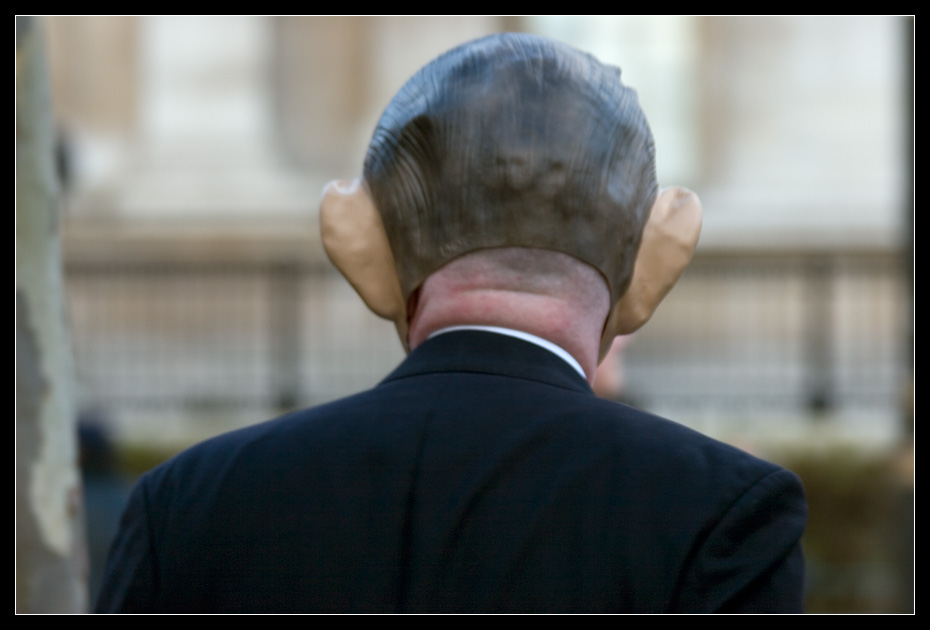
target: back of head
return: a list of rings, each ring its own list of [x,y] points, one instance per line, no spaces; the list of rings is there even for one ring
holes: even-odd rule
[[[593,266],[605,277],[613,304],[622,296],[629,282],[644,224],[657,194],[652,137],[633,91],[621,84],[619,70],[602,64],[589,55],[547,39],[525,34],[500,34],[467,43],[437,58],[411,78],[391,102],[378,124],[365,161],[364,177],[380,214],[394,255],[403,295],[408,297],[430,274],[461,255],[487,248],[522,246],[560,251]]]
[[[371,140],[361,180],[331,182],[324,191],[320,214],[322,239],[328,255],[375,313],[394,321],[403,344],[409,349],[410,322],[415,318],[416,291],[429,278],[466,254],[503,248],[527,248],[561,253],[591,268],[608,289],[609,314],[601,327],[601,353],[606,352],[616,334],[630,334],[646,322],[690,261],[700,233],[701,209],[697,195],[679,186],[657,190],[653,139],[634,92],[621,83],[618,69],[601,64],[592,56],[545,38],[523,34],[498,34],[464,44],[430,62],[407,82],[386,108]]]

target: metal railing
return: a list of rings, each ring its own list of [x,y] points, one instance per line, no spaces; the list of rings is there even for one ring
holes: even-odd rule
[[[340,276],[325,266],[299,263],[213,264],[168,263],[126,264],[86,262],[68,264],[66,271],[76,362],[83,401],[116,410],[169,408],[178,410],[283,409],[316,404],[367,388],[385,376],[403,357],[391,324],[371,315]],[[811,256],[700,255],[650,323],[635,335],[624,356],[628,400],[652,409],[766,409],[790,414],[847,409],[888,409],[896,404],[906,357],[909,291],[898,258],[890,254],[838,254]]]

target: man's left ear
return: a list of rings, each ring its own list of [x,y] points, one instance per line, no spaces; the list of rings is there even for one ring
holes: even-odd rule
[[[700,234],[702,222],[702,209],[700,201],[695,193],[683,187],[672,187],[661,191],[652,207],[649,218],[645,226],[630,285],[610,314],[601,340],[600,359],[605,356],[616,336],[632,333],[648,321],[661,301],[674,285],[691,260]]]
[[[350,181],[331,181],[324,189],[320,209],[321,236],[325,251],[334,265],[355,289],[367,306],[377,315],[394,321],[403,346],[408,349],[407,335],[408,331],[407,312],[395,266],[393,254],[379,213],[363,180],[357,179]]]

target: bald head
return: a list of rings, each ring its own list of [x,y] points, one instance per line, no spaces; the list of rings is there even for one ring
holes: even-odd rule
[[[321,228],[327,253],[375,313],[393,320],[406,349],[417,345],[435,324],[485,324],[553,330],[569,310],[552,305],[575,303],[580,326],[601,331],[601,349],[606,351],[615,335],[633,332],[647,320],[689,261],[700,232],[700,203],[692,192],[674,187],[658,193],[652,136],[634,91],[621,84],[620,71],[566,45],[533,35],[504,33],[468,42],[435,59],[410,79],[388,105],[374,133],[365,159],[363,180],[347,187],[327,186],[321,205]],[[517,298],[535,323],[512,320]],[[488,254],[515,248],[561,254]],[[603,316],[600,289],[606,289],[609,315]],[[471,321],[448,321],[466,311],[474,317]]]
[[[600,270],[616,303],[628,286],[645,222],[657,193],[652,136],[634,91],[622,84],[619,70],[564,44],[529,34],[504,33],[468,42],[437,58],[411,78],[388,105],[374,133],[364,165],[364,177],[381,217],[394,255],[403,295],[408,297],[430,274],[461,255],[483,249],[513,246],[554,250],[570,255]]]

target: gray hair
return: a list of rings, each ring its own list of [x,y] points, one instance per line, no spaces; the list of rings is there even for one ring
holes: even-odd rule
[[[388,105],[376,128],[365,161],[364,176],[384,222],[406,297],[431,273],[454,258],[481,249],[515,246],[557,250],[592,265],[604,275],[614,304],[628,287],[643,227],[658,191],[655,173],[653,138],[634,91],[621,84],[619,69],[602,64],[590,55],[539,36],[511,33],[494,35],[461,45],[437,58],[412,77]]]

